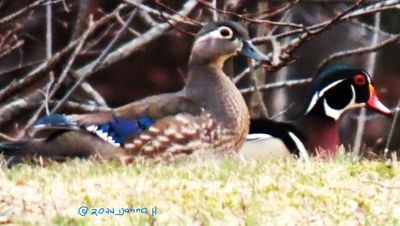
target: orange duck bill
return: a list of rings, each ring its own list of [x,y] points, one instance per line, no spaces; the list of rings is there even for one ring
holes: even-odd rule
[[[371,85],[369,85],[370,97],[367,103],[367,105],[368,107],[377,111],[383,114],[387,115],[391,115],[391,110],[386,107],[378,98],[375,90],[373,86]]]

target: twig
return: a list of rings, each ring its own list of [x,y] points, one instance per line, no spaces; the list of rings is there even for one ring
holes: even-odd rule
[[[262,19],[257,19],[248,17],[244,15],[239,14],[234,12],[216,8],[208,2],[207,2],[203,0],[199,0],[197,1],[208,8],[212,9],[216,12],[220,12],[220,13],[232,16],[240,20],[258,24],[263,24],[280,26],[297,28],[306,29],[306,27],[301,24],[290,23],[275,21],[268,20]]]
[[[362,142],[364,133],[366,118],[366,109],[362,108],[359,114],[359,116],[357,120],[357,124],[356,133],[354,140],[354,144],[352,154],[353,159],[358,159],[361,151]],[[376,63],[376,59],[377,55],[375,51],[373,54],[369,55],[369,58],[367,64],[367,71],[369,71],[371,75],[371,79],[373,79]],[[379,29],[381,24],[381,14],[380,12],[374,15],[374,26]],[[377,45],[378,41],[378,36],[379,36],[377,32],[375,32],[372,36],[371,44],[373,45]]]
[[[169,25],[177,30],[182,33],[189,36],[195,37],[196,35],[196,33],[193,33],[185,30],[181,28],[174,24],[173,24],[165,17],[164,16],[163,12],[160,11],[160,14],[163,18],[165,22],[169,24]]]
[[[340,21],[344,21],[358,17],[378,12],[386,11],[389,10],[400,9],[400,0],[392,0],[389,2],[387,1],[378,3],[365,7],[362,8],[352,12],[344,16],[340,19]],[[290,31],[279,33],[281,34],[274,35],[275,38],[279,39],[298,34],[304,33],[304,29],[295,29]],[[272,36],[270,35],[266,35],[268,36],[260,37],[256,37],[251,40],[254,44],[261,44],[266,42],[270,42]],[[305,28],[309,31],[314,31],[319,29],[322,27],[327,25],[331,21],[326,21],[321,23],[313,25],[307,27]]]
[[[33,9],[44,4],[47,0],[38,0],[27,6],[15,12],[0,19],[0,25],[3,24],[7,23],[11,21],[21,15],[28,11]]]
[[[0,91],[0,101],[7,97],[17,90],[27,86],[38,79],[56,63],[66,54],[70,51],[75,48],[77,44],[79,44],[81,37],[71,42],[70,41],[69,45],[52,56],[52,58],[46,61],[31,71],[20,80],[15,80],[8,85]],[[115,17],[116,13],[126,8],[128,5],[122,4],[112,12],[106,15],[94,23],[96,24],[90,28],[88,28],[90,34],[92,34],[96,29]]]
[[[357,19],[354,19],[350,21],[350,22],[364,29],[369,30],[372,32],[380,33],[378,34],[385,37],[392,37],[393,35],[393,34],[382,30],[373,26],[372,26],[369,24],[362,22],[361,21]]]
[[[146,44],[162,35],[166,30],[170,28],[171,24],[176,24],[176,18],[181,17],[187,15],[194,9],[197,4],[197,0],[191,0],[186,2],[179,14],[181,16],[175,15],[171,17],[174,17],[170,19],[170,23],[162,23],[152,28],[148,31],[143,34],[139,37],[123,45],[119,48],[112,52],[107,56],[102,64],[94,70],[94,68],[96,61],[90,63],[76,71],[79,76],[83,76],[84,75],[89,76],[98,70],[100,70],[120,60],[125,58],[135,52],[141,47]],[[125,0],[130,3],[134,1],[129,0]]]
[[[287,113],[287,111],[288,113],[290,109],[293,108],[294,104],[295,103],[291,103],[287,108],[277,113],[270,118],[271,120],[275,120],[279,117]]]
[[[74,29],[72,33],[72,39],[76,39],[83,31],[85,27],[86,29],[86,25],[85,21],[89,14],[89,0],[79,0],[79,7],[77,15],[77,19],[75,21]]]
[[[255,96],[257,105],[260,109],[261,111],[262,117],[267,118],[269,118],[269,116],[267,108],[262,97],[262,95],[260,91],[257,87],[257,83],[255,78],[252,76],[250,76],[250,80],[254,93],[253,93]],[[250,60],[252,61],[250,65],[251,68],[253,68],[254,62],[254,60]],[[253,71],[254,71],[254,69],[250,69]]]
[[[41,94],[36,92],[35,94],[19,99],[1,107],[0,110],[0,125],[3,125],[8,122],[14,119],[19,115],[26,111],[34,109],[42,105]],[[101,107],[93,105],[83,104],[75,102],[70,101],[66,101],[62,106],[63,110],[69,110],[75,112],[97,112],[108,111],[111,109],[107,107]],[[60,101],[49,101],[49,106],[51,107],[57,105]]]
[[[142,10],[140,10],[139,13],[140,18],[146,23],[148,24],[146,25],[153,26],[157,26],[159,23],[152,18],[148,13]]]
[[[117,21],[123,26],[125,26],[126,23],[120,15],[119,12],[116,16]],[[131,34],[135,36],[140,36],[141,34],[141,33],[134,29],[130,27],[128,29]],[[135,11],[136,13],[136,10]]]
[[[400,40],[400,33],[398,33],[387,39],[375,45],[362,47],[350,50],[343,51],[335,53],[324,59],[319,65],[315,74],[317,74],[331,62],[338,59],[351,56],[356,55],[373,52],[382,48],[389,44],[394,43]]]
[[[152,0],[152,2],[156,3],[156,4],[161,6],[173,12],[176,15],[171,15],[167,13],[163,12],[163,15],[161,15],[160,11],[156,10],[145,5],[140,3],[140,2],[133,0],[125,0],[125,2],[130,4],[150,14],[157,15],[155,16],[163,17],[167,18],[176,22],[184,23],[190,25],[198,26],[202,26],[202,24],[197,21],[190,18],[186,16],[187,14],[182,11],[178,12],[174,10],[168,6],[159,1],[155,0]],[[185,3],[188,4],[189,2]]]
[[[52,54],[52,15],[52,0],[48,0],[47,4],[46,5],[46,59],[48,60],[51,58]]]
[[[307,84],[311,82],[312,80],[312,78],[307,78],[305,79],[287,80],[288,81],[276,82],[272,83],[263,85],[264,86],[258,86],[257,89],[261,91],[272,89],[274,89],[286,87],[290,87],[294,86]],[[254,87],[250,87],[250,88],[239,89],[242,94],[246,94],[250,92],[253,92],[255,88]]]
[[[272,64],[271,65],[270,70],[276,70],[293,62],[295,59],[292,54],[306,42],[310,40],[318,34],[319,34],[327,30],[343,18],[349,13],[361,4],[364,0],[358,0],[357,2],[350,7],[344,11],[340,13],[332,19],[325,23],[320,29],[313,31],[311,31],[306,28],[304,33],[303,33],[296,38],[292,40],[282,48],[282,52],[283,54],[279,57],[279,61]]]
[[[105,49],[100,55],[94,63],[93,68],[93,70],[97,70],[97,68],[101,65],[108,54],[122,35],[123,34],[127,31],[136,11],[132,11],[127,21],[124,25],[118,32]],[[55,113],[61,106],[72,94],[82,83],[86,78],[87,78],[88,74],[81,76],[78,80],[74,85],[66,94],[61,100],[58,105],[57,105],[52,109],[51,113]],[[93,26],[93,24],[89,22],[89,27]]]
[[[50,95],[50,91],[54,82],[54,75],[52,71],[50,73],[50,80],[46,87],[46,90],[44,94],[45,98],[44,104],[46,112],[46,115],[49,115],[50,114],[49,105],[50,104],[48,104],[51,98]]]
[[[395,132],[396,124],[397,126],[400,116],[399,118],[400,112],[400,98],[397,104],[394,116],[389,133],[387,141],[385,146],[384,153],[384,159],[386,159],[388,157],[390,145],[392,141],[394,132]]]
[[[278,15],[282,13],[287,12],[287,11],[298,3],[299,3],[299,0],[294,0],[292,1],[291,1],[284,6],[276,9],[273,9],[273,11],[269,10],[264,12],[258,13],[256,14],[259,15],[263,15],[257,18],[257,19],[261,19],[270,18]]]
[[[213,10],[212,13],[212,17],[214,22],[218,21],[218,11],[216,10]],[[217,7],[217,0],[212,0],[212,6],[216,9]]]
[[[107,103],[103,97],[88,83],[87,82],[83,82],[81,85],[81,87],[82,91],[90,97],[98,106],[107,107],[108,107]],[[71,70],[70,73],[71,74],[72,74],[75,79],[79,79],[79,75],[77,75],[75,71]]]
[[[0,58],[1,58],[7,55],[13,51],[14,50],[20,47],[24,44],[24,40],[21,40],[19,41],[14,45],[1,53],[0,54]]]
[[[256,62],[254,65],[247,67],[241,72],[235,76],[234,77],[232,80],[235,84],[239,83],[239,82],[243,77],[257,69],[262,65],[260,62]]]
[[[90,33],[90,32],[89,28],[81,37],[80,41],[72,54],[69,59],[56,84],[55,84],[53,89],[46,95],[46,99],[49,100],[52,98],[59,89],[65,80],[77,56],[81,50],[84,44]],[[45,101],[39,108],[31,118],[25,126],[24,130],[26,131],[26,129],[30,128],[35,122],[41,113],[44,108],[46,107],[47,101]],[[91,16],[89,20],[89,24],[93,24],[93,20]],[[49,113],[54,113],[54,108],[53,110]]]

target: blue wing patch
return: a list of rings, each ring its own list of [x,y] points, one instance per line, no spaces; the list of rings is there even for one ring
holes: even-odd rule
[[[113,118],[109,123],[103,124],[97,126],[93,125],[87,127],[87,130],[96,133],[100,137],[106,141],[112,144],[117,146],[121,146],[126,140],[129,137],[133,134],[146,130],[154,123],[152,119],[147,117],[143,117],[133,121],[121,118]]]

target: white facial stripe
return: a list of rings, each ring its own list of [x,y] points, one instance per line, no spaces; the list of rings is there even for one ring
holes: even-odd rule
[[[313,107],[314,107],[317,102],[327,91],[335,86],[340,83],[344,81],[344,79],[343,79],[336,81],[323,88],[322,90],[318,91],[314,94],[308,107],[306,111],[306,114],[310,112]]]
[[[343,81],[345,80],[343,79],[336,81],[330,84],[324,88],[319,92],[319,97],[323,96],[325,92],[329,90],[330,89]]]
[[[228,39],[232,38],[233,34],[233,32],[231,28],[224,26],[222,27],[220,27],[217,29],[203,35],[196,40],[196,42],[201,42],[208,39],[212,38],[213,39]],[[222,30],[225,30],[229,32],[229,35],[227,36],[222,36],[221,33]]]
[[[318,92],[314,94],[308,107],[306,111],[306,114],[310,112],[313,107],[314,107],[317,102],[319,98]]]
[[[296,145],[296,146],[300,153],[299,154],[300,159],[306,162],[310,161],[309,160],[309,156],[306,149],[304,145],[301,141],[294,133],[290,132],[289,131],[289,135],[292,139]]]
[[[352,93],[352,98],[348,105],[341,109],[334,109],[329,106],[325,98],[324,101],[324,110],[326,115],[336,120],[338,120],[342,113],[349,109],[353,108],[362,107],[366,105],[363,103],[357,103],[355,102],[356,96],[355,90],[353,86],[351,85],[350,85]]]

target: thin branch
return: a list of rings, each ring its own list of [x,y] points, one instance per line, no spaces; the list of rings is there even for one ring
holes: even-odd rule
[[[21,114],[27,111],[32,110],[42,105],[42,97],[39,92],[35,94],[22,98],[21,98],[8,104],[3,106],[0,109],[0,125],[4,125],[6,123],[17,118]],[[67,101],[63,104],[62,109],[74,112],[83,112],[87,113],[92,112],[99,112],[108,111],[111,109],[107,107],[101,107],[93,105],[83,104],[71,101]],[[51,107],[57,105],[60,101],[49,101],[49,106]]]
[[[52,56],[52,17],[52,0],[49,0],[46,5],[46,59],[49,60]]]
[[[257,69],[262,65],[258,62],[257,62],[252,66],[246,67],[244,70],[235,76],[234,77],[232,80],[235,84],[240,83],[238,82],[248,74],[253,72],[253,71]]]
[[[392,141],[394,132],[395,132],[396,125],[398,124],[400,116],[400,98],[399,100],[396,107],[394,116],[389,133],[387,141],[385,146],[384,153],[384,159],[386,159],[388,157],[390,145]]]
[[[291,1],[282,7],[276,9],[265,11],[266,12],[257,13],[258,15],[262,15],[256,19],[261,19],[270,18],[286,12],[298,3],[299,3],[299,0],[293,0]]]
[[[396,10],[400,9],[400,0],[389,0],[391,1],[387,1],[371,5],[354,11],[344,16],[340,19],[340,21],[344,21],[352,19],[358,17],[379,12],[390,10]],[[299,34],[304,33],[304,29],[300,28],[302,29],[295,29],[290,31],[279,33],[281,34],[274,35],[274,39],[275,38],[279,39]],[[251,40],[254,44],[261,44],[266,42],[270,42],[270,41],[272,37],[271,35],[267,35],[267,36],[260,37],[256,37]],[[309,31],[314,31],[319,29],[322,27],[327,25],[331,21],[326,21],[321,23],[313,25],[312,25],[305,28]]]
[[[100,55],[94,63],[93,70],[97,70],[97,68],[101,65],[108,54],[122,35],[123,34],[127,31],[136,11],[132,11],[127,21],[124,25],[118,32],[108,45]],[[81,76],[78,80],[74,85],[61,100],[59,104],[54,107],[51,112],[51,113],[55,113],[61,106],[72,94],[83,82],[86,78],[87,78],[88,74]],[[93,26],[93,24],[89,22],[89,27]]]
[[[150,30],[146,32],[139,37],[125,44],[119,48],[112,52],[106,57],[104,61],[99,67],[95,68],[94,67],[96,64],[96,60],[90,63],[76,71],[78,75],[83,76],[89,76],[98,70],[100,70],[118,61],[127,57],[138,50],[144,45],[154,40],[162,35],[167,30],[172,26],[169,24],[176,24],[178,19],[189,14],[193,10],[197,4],[197,0],[191,0],[186,2],[182,9],[179,13],[179,17],[178,15],[171,16],[174,17],[170,19],[169,23],[163,23],[150,29]],[[134,1],[130,0],[125,1],[134,4]]]
[[[400,33],[396,34],[389,38],[375,45],[362,47],[350,50],[343,51],[335,53],[324,59],[319,65],[315,74],[317,74],[331,62],[338,59],[355,55],[363,54],[373,52],[378,50],[392,43],[394,43],[400,40]]]
[[[270,70],[276,70],[291,63],[295,60],[293,56],[293,53],[305,43],[315,37],[316,35],[328,30],[331,27],[360,5],[364,0],[358,0],[357,2],[347,9],[328,21],[324,26],[318,30],[312,31],[306,29],[305,32],[298,37],[290,41],[289,43],[282,47],[282,52],[283,54],[279,57],[279,61],[277,62],[271,63],[270,68]],[[272,40],[271,38],[270,41]]]
[[[35,8],[43,5],[47,0],[38,0],[27,6],[15,12],[0,19],[0,25],[3,24],[7,23],[18,17],[26,12]]]
[[[269,118],[269,116],[267,108],[262,97],[262,95],[260,91],[257,87],[257,83],[255,78],[253,77],[255,76],[250,76],[250,80],[252,87],[254,91],[254,93],[253,93],[255,96],[257,105],[261,111],[262,117],[267,118]],[[254,66],[254,62],[255,61],[251,60],[250,67],[253,68]],[[253,70],[254,72],[254,69],[250,69]]]
[[[127,25],[126,24],[126,23],[120,15],[119,12],[116,16],[117,22],[121,24],[123,26]],[[129,32],[136,37],[141,35],[141,33],[134,29],[130,27],[128,27]],[[136,10],[135,11],[136,13]]]
[[[249,22],[259,24],[273,25],[280,26],[297,28],[306,29],[306,28],[303,24],[287,23],[283,22],[260,19],[251,18],[234,12],[216,8],[211,4],[210,3],[203,0],[198,0],[199,4],[200,3],[206,7],[220,13],[232,16],[237,19],[240,20]]]
[[[51,99],[63,84],[72,66],[83,46],[90,33],[90,32],[89,28],[81,37],[81,39],[68,61],[57,82],[51,90],[46,97],[47,100],[51,100]],[[42,111],[46,106],[47,102],[45,101],[39,108],[31,118],[25,126],[24,130],[28,129],[29,128],[33,125],[40,115]],[[90,20],[89,24],[93,23],[92,17],[90,17],[89,22]],[[54,109],[50,112],[54,114]]]
[[[152,0],[153,2],[174,13],[176,15],[171,15],[167,13],[163,12],[163,15],[161,15],[160,11],[156,10],[145,5],[140,3],[140,2],[133,0],[125,0],[125,2],[130,4],[138,8],[147,13],[155,15],[159,17],[163,17],[167,18],[176,22],[184,23],[190,25],[198,26],[202,26],[202,24],[197,21],[187,17],[187,13],[184,13],[184,11],[178,12],[174,10],[168,6],[159,1],[155,0]],[[190,3],[192,4],[195,2],[191,1],[186,3],[186,4]]]
[[[257,88],[258,90],[263,91],[271,89],[275,89],[279,88],[290,87],[307,84],[311,82],[312,80],[312,78],[308,78],[304,79],[288,80],[286,81],[276,82],[259,86]],[[250,87],[250,88],[239,89],[242,94],[246,94],[252,92],[254,92],[255,88],[254,87]]]
[[[16,49],[21,47],[24,43],[24,40],[21,40],[19,41],[15,44],[9,48],[4,51],[0,53],[0,58],[1,58],[9,54]]]
[[[0,101],[7,97],[16,91],[20,89],[29,85],[38,79],[46,72],[56,64],[63,56],[76,47],[80,43],[81,37],[70,42],[67,47],[54,54],[52,58],[46,61],[31,71],[20,80],[15,80],[8,85],[0,91]],[[94,23],[94,27],[88,28],[90,35],[99,27],[103,25],[111,19],[115,17],[116,14],[128,6],[124,4],[121,4],[112,12],[106,15]]]
[[[217,10],[213,10],[212,13],[212,17],[214,22],[218,21],[218,12]],[[217,0],[212,0],[212,6],[215,8],[217,8]]]
[[[80,36],[86,26],[86,22],[85,24],[86,19],[89,15],[89,0],[79,0],[79,8],[77,14],[77,19],[75,20],[74,29],[72,33],[72,39],[75,39]]]
[[[357,124],[356,133],[354,140],[354,144],[353,148],[352,155],[354,159],[358,159],[361,150],[363,137],[365,128],[366,116],[366,110],[367,109],[363,108],[360,111],[359,116],[357,120]],[[370,54],[368,59],[367,66],[367,71],[369,71],[371,75],[371,79],[373,79],[374,73],[376,66],[376,61],[377,55],[375,51],[373,54]],[[379,29],[381,25],[381,13],[379,12],[374,15],[374,26]],[[378,37],[379,35],[376,31],[372,36],[371,44],[373,45],[377,45],[378,41]]]

